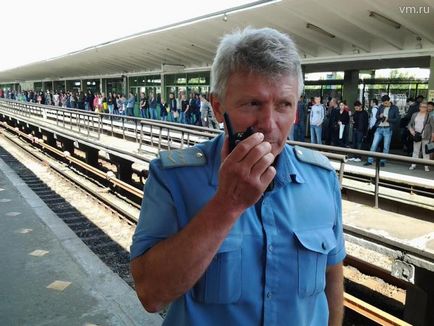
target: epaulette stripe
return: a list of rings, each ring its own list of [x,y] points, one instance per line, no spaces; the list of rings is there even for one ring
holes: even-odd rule
[[[196,147],[189,147],[185,149],[181,149],[166,151],[160,153],[160,160],[163,168],[170,168],[190,166],[201,166],[205,165],[207,161],[203,151]]]
[[[326,169],[334,171],[334,169],[327,158],[327,157],[316,151],[305,148],[299,146],[295,146],[294,149],[295,154],[298,160],[303,162],[306,163],[318,166]]]

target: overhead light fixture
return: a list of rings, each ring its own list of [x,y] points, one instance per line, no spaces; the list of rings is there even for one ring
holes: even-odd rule
[[[223,16],[223,21],[226,22],[227,22],[228,18],[227,14],[225,12]]]
[[[313,30],[330,38],[334,38],[336,37],[335,35],[330,33],[319,27],[310,23],[307,23],[306,26],[306,28]]]
[[[422,38],[419,36],[417,36],[416,39],[416,49],[422,49],[423,47],[422,42]]]
[[[397,22],[384,16],[373,11],[370,11],[368,16],[376,19],[381,22],[386,24],[396,29],[400,29],[402,25]]]
[[[360,49],[358,48],[356,47],[358,46],[352,45],[353,49],[353,54],[360,54]]]

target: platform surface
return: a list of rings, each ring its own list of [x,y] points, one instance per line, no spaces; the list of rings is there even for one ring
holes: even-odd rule
[[[21,180],[0,158],[0,246],[1,250],[0,255],[0,325],[161,325],[162,321],[160,315],[146,313],[138,300],[134,291],[105,265],[84,244]]]

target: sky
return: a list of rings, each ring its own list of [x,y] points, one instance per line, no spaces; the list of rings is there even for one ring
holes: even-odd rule
[[[67,1],[63,0],[40,0],[36,1],[22,0],[18,2],[8,1],[1,5],[0,33],[2,48],[0,52],[0,71],[51,58],[122,37],[162,26],[253,2],[252,0],[125,0],[118,1],[84,0]]]

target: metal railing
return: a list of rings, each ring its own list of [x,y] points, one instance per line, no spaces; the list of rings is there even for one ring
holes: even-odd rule
[[[0,99],[0,107],[29,118],[34,117],[55,121],[57,126],[76,131],[87,136],[91,136],[91,130],[97,134],[96,138],[100,139],[102,132],[113,136],[117,133],[122,135],[122,138],[131,137],[139,144],[138,151],[142,153],[145,142],[157,150],[157,155],[163,150],[168,150],[181,148],[214,138],[223,131],[219,130],[170,122],[166,122],[121,115],[117,115],[102,113],[97,113],[75,109],[67,109],[33,103],[19,102],[11,100]],[[374,206],[378,208],[380,181],[381,159],[412,164],[420,164],[434,167],[434,160],[417,159],[404,156],[359,150],[347,148],[301,142],[287,141],[291,145],[295,145],[318,150],[330,159],[339,162],[338,174],[341,185],[343,180],[345,165],[348,155],[355,155],[363,157],[369,156],[375,159],[374,190]]]
[[[375,160],[374,189],[374,207],[378,208],[379,191],[380,181],[381,160],[385,160],[398,162],[412,164],[419,164],[429,166],[434,166],[434,161],[392,154],[387,154],[376,152],[367,151],[333,146],[299,142],[292,141],[288,141],[289,144],[301,146],[318,150],[323,152],[327,152],[331,151],[345,156],[352,155],[363,157],[371,157]],[[434,181],[433,180],[432,190],[434,190]]]
[[[54,106],[38,104],[38,103],[19,102],[14,100],[0,99],[0,108],[16,115],[17,116],[23,116],[27,118],[38,118],[43,120],[55,122],[56,126],[73,131],[88,137],[100,139],[100,133],[102,129],[102,119],[100,115],[96,113],[75,109],[67,109]]]

